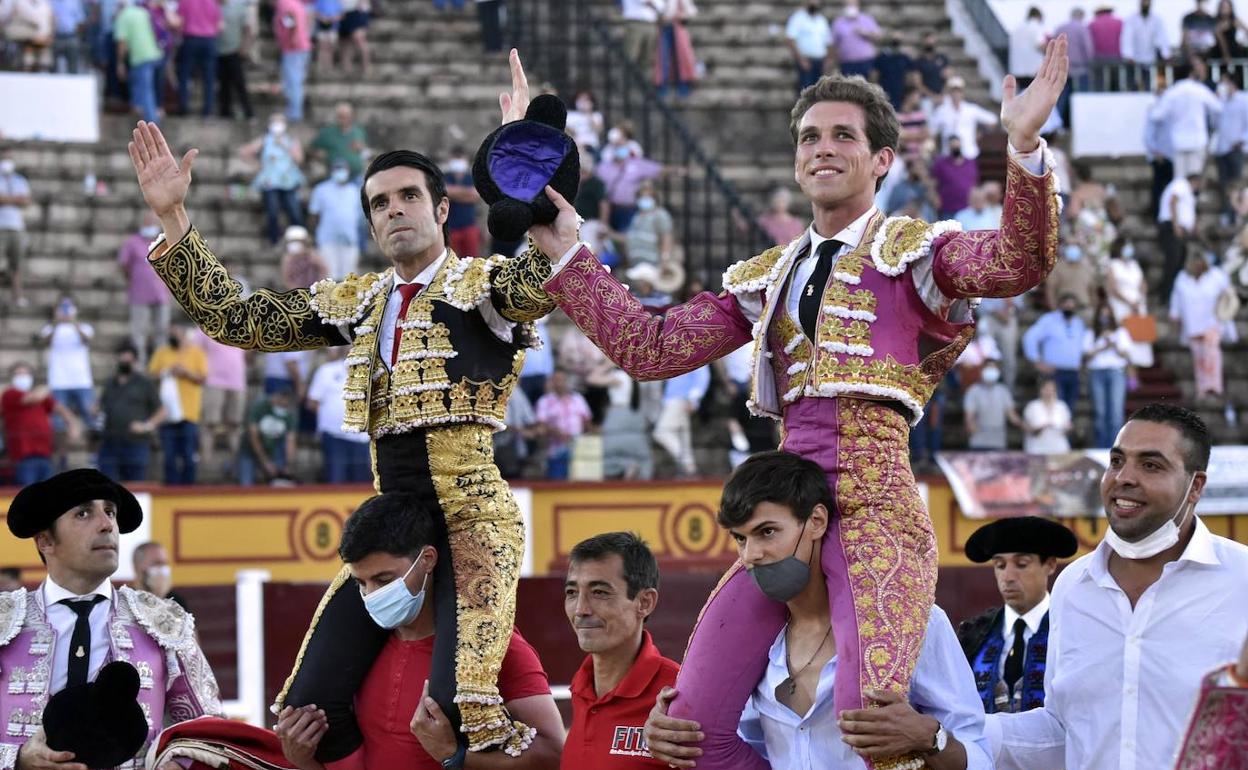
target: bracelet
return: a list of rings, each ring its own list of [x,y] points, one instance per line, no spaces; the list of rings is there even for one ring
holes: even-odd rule
[[[1236,664],[1232,663],[1227,665],[1224,671],[1225,677],[1231,686],[1242,688],[1248,688],[1248,681],[1240,678],[1236,672]]]

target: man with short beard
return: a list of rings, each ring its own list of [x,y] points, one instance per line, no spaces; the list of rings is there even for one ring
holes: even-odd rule
[[[1193,511],[1207,487],[1211,437],[1203,421],[1189,410],[1167,404],[1151,404],[1135,412],[1119,433],[1099,487],[1109,527],[1099,547],[1069,565],[1055,581],[1050,602],[1050,633],[1044,680],[1044,707],[1021,713],[988,715],[987,731],[1000,770],[1046,770],[1065,767],[1086,770],[1170,767],[1204,675],[1237,657],[1248,630],[1248,546],[1213,534]]]
[[[539,344],[532,322],[554,309],[541,284],[551,269],[544,258],[462,257],[447,248],[449,202],[441,170],[426,156],[402,149],[377,156],[366,170],[360,200],[373,237],[392,266],[381,273],[319,281],[310,288],[281,292],[261,288],[245,298],[190,220],[185,203],[197,150],[188,151],[179,165],[157,127],[141,121],[128,148],[146,201],[165,229],[148,258],[189,315],[212,339],[238,347],[267,351],[291,351],[349,344],[343,430],[370,433],[376,489],[414,494],[438,514],[434,540],[440,555],[435,572],[437,633],[429,692],[455,726],[458,738],[471,752],[495,747],[515,756],[530,745],[534,730],[506,714],[496,683],[512,627],[524,536],[521,512],[492,459],[492,431],[502,428],[507,400],[520,374],[526,350]],[[361,764],[361,734],[352,709],[354,696],[389,635],[371,620],[345,568],[335,578],[319,607],[292,674],[277,698],[277,706],[317,706],[326,713],[328,729],[317,750],[317,760]],[[513,90],[500,98],[505,123],[525,115],[529,89],[516,53],[512,53]],[[462,768],[464,754],[437,758]]]

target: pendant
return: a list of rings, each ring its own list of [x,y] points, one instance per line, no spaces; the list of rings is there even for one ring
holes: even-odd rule
[[[796,694],[797,686],[797,681],[792,677],[788,677],[780,683],[776,690],[782,690],[786,692],[786,697],[791,697]]]
[[[85,653],[84,652],[84,648],[81,646],[79,646],[75,654],[75,657],[80,658],[84,657]]]
[[[813,284],[808,284],[806,292],[806,296],[809,297],[813,296],[814,288],[815,288]]]

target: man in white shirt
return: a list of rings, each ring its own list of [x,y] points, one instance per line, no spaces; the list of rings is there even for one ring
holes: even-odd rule
[[[1039,7],[1033,6],[1029,9],[1026,19],[1009,36],[1009,72],[1014,75],[1020,88],[1025,88],[1033,80],[1043,61],[1047,35],[1043,22],[1043,15]]]
[[[347,378],[346,347],[332,347],[327,349],[329,359],[315,370],[306,396],[308,408],[316,413],[317,432],[321,440],[323,461],[322,476],[325,483],[366,483],[372,481],[372,475],[367,434],[342,431],[342,424],[345,413],[344,391]]]
[[[785,30],[785,35],[796,64],[798,80],[798,93],[816,82],[823,74],[833,39],[832,27],[826,17],[821,14],[818,0],[809,0],[804,8],[796,11],[789,17]]]
[[[654,43],[656,35],[657,10],[658,4],[657,0],[622,0],[621,5],[622,17],[625,22],[624,35],[625,50],[631,59],[645,70],[652,60]]]
[[[956,76],[949,79],[946,84],[946,93],[943,101],[933,114],[931,121],[932,131],[939,137],[942,155],[947,149],[949,140],[955,137],[960,139],[964,157],[970,160],[976,159],[979,153],[978,132],[980,126],[997,126],[997,116],[979,105],[964,100],[965,82],[961,77]]]
[[[1212,533],[1192,511],[1205,489],[1211,437],[1201,418],[1181,407],[1155,403],[1135,412],[1119,434],[1099,489],[1109,527],[1100,546],[1065,569],[1054,583],[1050,609],[1051,629],[1047,659],[1044,707],[1023,713],[988,715],[987,730],[999,770],[1147,770],[1172,766],[1182,734],[1205,673],[1236,658],[1248,628],[1248,547]]]
[[[1159,59],[1165,60],[1170,57],[1171,47],[1162,19],[1151,14],[1151,0],[1140,0],[1140,12],[1125,19],[1120,36],[1120,49],[1123,60],[1136,66],[1129,74],[1130,87],[1134,89],[1142,68],[1152,65]]]
[[[1157,220],[1159,245],[1164,257],[1161,296],[1168,300],[1176,277],[1185,263],[1188,240],[1195,234],[1196,218],[1196,203],[1202,182],[1199,174],[1192,174],[1186,177],[1177,175],[1166,187],[1161,195]]]
[[[1243,168],[1243,148],[1248,136],[1248,94],[1240,90],[1238,80],[1230,69],[1224,71],[1218,85],[1218,95],[1223,106],[1217,122],[1217,133],[1214,149],[1215,162],[1222,195],[1222,212],[1224,224],[1233,224],[1234,210],[1232,204],[1232,195],[1242,176]]]
[[[832,493],[818,464],[783,450],[756,454],[736,469],[725,486],[717,520],[736,540],[741,562],[762,594],[785,603],[789,621],[773,642],[765,671],[740,716],[737,739],[741,753],[761,755],[773,768],[789,770],[837,770],[863,767],[863,759],[918,753],[932,770],[991,767],[982,731],[983,714],[969,670],[947,616],[938,606],[932,609],[908,700],[894,691],[873,693],[879,707],[835,713],[832,696],[837,664],[826,583],[821,576],[820,542],[827,530]],[[692,767],[701,750],[684,744],[700,740],[699,724],[667,716],[667,705],[679,693],[667,687],[661,692],[644,730],[653,757],[676,767]]]
[[[1175,81],[1149,109],[1148,119],[1160,122],[1160,129],[1169,135],[1175,178],[1202,173],[1205,163],[1210,131],[1210,122],[1218,118],[1223,106],[1214,93],[1204,84],[1205,64],[1198,62],[1194,65],[1180,63],[1174,67]]]

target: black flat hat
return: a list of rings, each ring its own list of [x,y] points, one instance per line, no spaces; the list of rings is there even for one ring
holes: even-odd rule
[[[85,468],[63,472],[44,481],[28,485],[21,490],[11,502],[7,515],[8,528],[17,538],[29,538],[49,528],[57,518],[81,503],[99,499],[113,501],[117,506],[117,520],[119,532],[124,534],[135,530],[142,521],[142,509],[133,494],[98,470]]]
[[[1066,558],[1074,555],[1079,548],[1074,534],[1066,527],[1050,520],[1034,516],[1023,516],[997,520],[979,529],[968,538],[965,547],[965,553],[972,562],[984,563],[1001,553],[1034,553],[1044,558],[1051,556]]]
[[[149,730],[145,715],[137,700],[141,680],[136,670],[130,663],[118,661],[104,665],[93,682],[67,687],[53,695],[43,712],[42,720],[48,746],[57,751],[72,751],[75,761],[92,768],[114,767],[133,758],[142,748]]]

